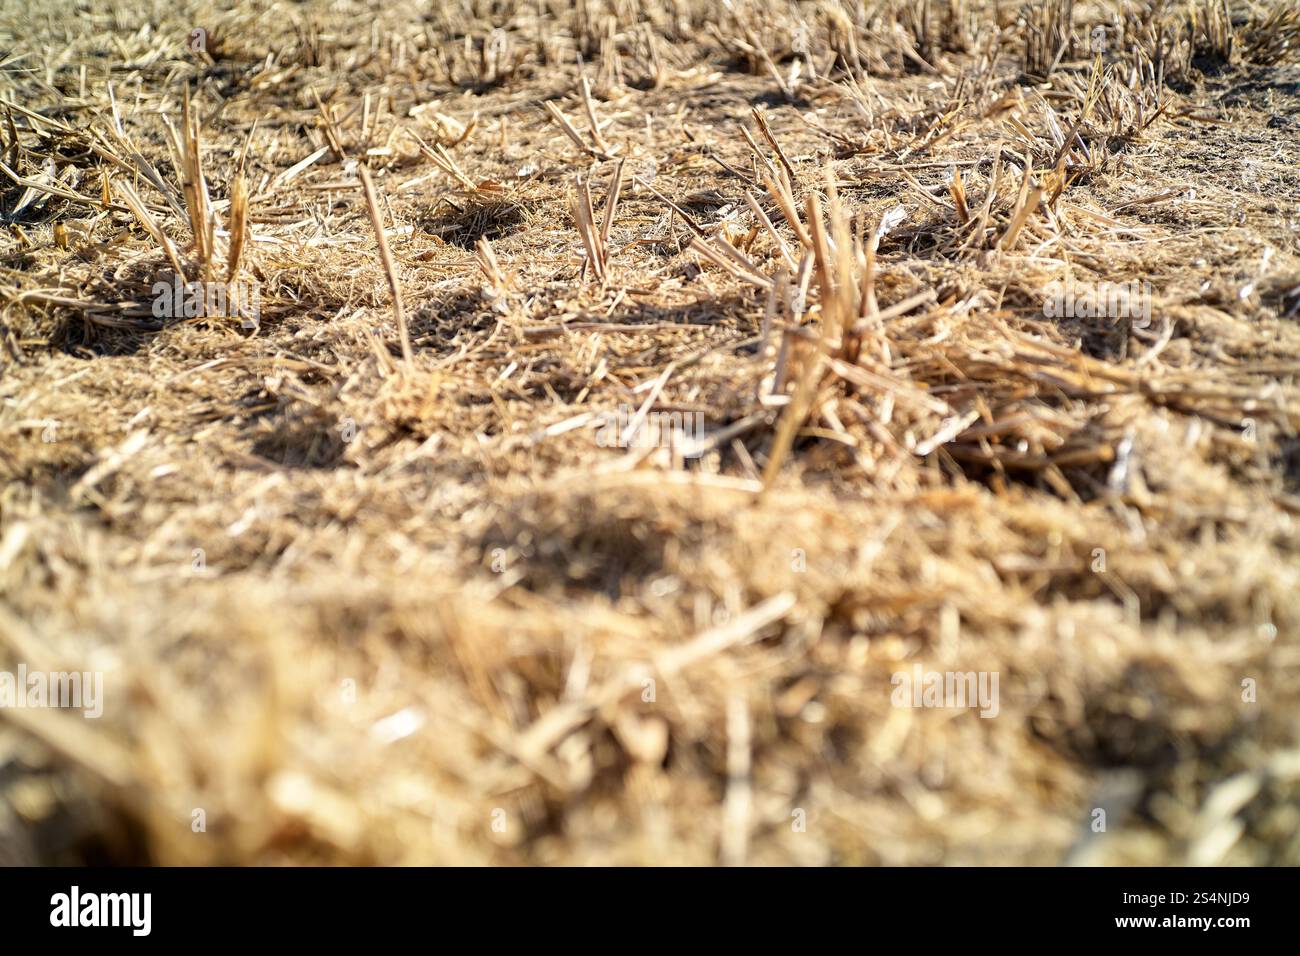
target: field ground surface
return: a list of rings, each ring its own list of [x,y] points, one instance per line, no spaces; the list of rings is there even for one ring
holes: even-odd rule
[[[1294,4],[589,0],[585,2],[138,2],[2,0],[0,26],[0,670],[102,674],[102,717],[57,708],[0,707],[0,861],[12,863],[289,864],[1300,864],[1300,20]],[[993,700],[911,697],[909,680],[967,673]],[[178,283],[200,283],[201,299],[159,304]]]

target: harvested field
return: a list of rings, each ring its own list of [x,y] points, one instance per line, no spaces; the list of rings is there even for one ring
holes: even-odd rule
[[[1300,11],[1295,3],[663,0],[195,3],[0,1],[0,673],[102,675],[101,717],[0,695],[0,863],[300,864],[1300,864]]]

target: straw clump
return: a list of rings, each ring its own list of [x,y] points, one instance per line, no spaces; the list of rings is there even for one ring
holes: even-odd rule
[[[20,862],[291,863],[1297,863],[1300,450],[1300,263],[1293,196],[1297,181],[1294,10],[1222,3],[769,3],[580,4],[560,12],[507,3],[415,8],[250,2],[166,13],[128,2],[103,23],[58,0],[40,17],[3,14],[0,109],[0,669],[102,672],[104,716],[0,707],[0,850]],[[918,705],[899,689],[917,670],[998,677],[999,698],[984,708]],[[198,288],[203,308],[158,310],[158,283]]]

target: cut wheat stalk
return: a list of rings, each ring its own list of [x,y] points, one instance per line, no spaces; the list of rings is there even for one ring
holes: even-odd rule
[[[761,272],[755,264],[724,240],[718,240],[716,244],[694,236],[691,241],[691,247],[710,261],[733,275],[762,289],[767,290],[772,288],[774,282]]]
[[[202,173],[200,145],[197,124],[197,117],[192,107],[188,85],[182,100],[182,123],[183,145],[178,170],[182,171],[182,187],[195,244],[195,252],[206,280],[210,266],[212,250],[208,244],[209,197],[205,180]]]
[[[624,160],[619,159],[611,176],[610,184],[608,188],[604,219],[601,230],[602,247],[608,250],[612,226],[615,218],[620,197],[623,179]]]
[[[1011,249],[1032,212],[1037,208],[1043,191],[1041,186],[1032,183],[1033,176],[1030,166],[1026,165],[1024,169],[1022,184],[1013,216],[1003,236],[997,245],[1003,252]]]
[[[380,211],[375,189],[369,170],[365,165],[359,165],[358,170],[361,180],[371,222],[375,235],[380,257],[389,285],[392,297],[394,314],[399,333],[404,362],[409,369],[413,362],[413,353],[406,316],[402,291],[385,235],[382,213]]]
[[[805,360],[799,375],[794,395],[782,414],[768,454],[762,477],[764,494],[770,489],[792,449],[796,434],[807,416],[820,381],[824,352],[819,348],[812,345],[812,355]]]
[[[488,282],[492,293],[498,295],[507,290],[509,282],[501,267],[489,240],[485,236],[478,239],[475,247],[476,261],[485,278]]]
[[[331,110],[327,108],[314,87],[309,87],[312,97],[321,118],[321,124],[328,143],[337,160],[341,162],[347,158]]]
[[[786,174],[793,180],[796,176],[793,166],[771,130],[764,113],[756,108],[752,108],[751,113],[763,136],[775,152]]]
[[[439,143],[435,143],[433,147],[428,146],[414,131],[407,129],[407,133],[416,143],[419,150],[441,170],[452,177],[467,192],[476,193],[480,191],[478,186],[465,174],[444,147]]]
[[[576,179],[576,190],[570,201],[570,209],[586,253],[583,272],[589,267],[602,284],[605,280],[605,251],[600,232],[596,226],[590,193],[589,183],[582,176]]]
[[[565,135],[580,149],[594,158],[601,160],[611,160],[615,158],[597,145],[589,144],[555,102],[548,100],[543,104],[550,115],[561,128]]]
[[[952,171],[952,175],[949,185],[950,192],[953,199],[959,222],[964,226],[970,219],[970,212],[967,204],[965,187],[961,177],[960,170],[954,166]]]
[[[765,175],[761,176],[761,180],[799,241],[806,249],[811,249],[812,241],[797,212],[797,205],[789,179],[785,176],[783,167],[779,166],[776,177]]]
[[[248,227],[248,196],[246,182],[241,172],[237,177],[231,187],[230,204],[230,221],[229,225],[230,237],[227,260],[226,282],[233,282],[238,274],[247,239]]]
[[[774,241],[785,265],[792,272],[797,268],[787,243],[777,230],[752,193],[746,191],[744,195],[746,203],[755,216],[759,223]]]
[[[585,74],[581,80],[581,88],[584,106],[589,122],[590,135],[597,150],[606,156],[612,155],[613,151],[610,146],[604,139],[601,133],[600,123],[597,117],[589,82]]]
[[[176,275],[184,279],[185,273],[179,256],[173,244],[153,217],[131,185],[124,180],[115,184],[118,193],[124,203],[144,228],[160,245],[172,266]]]
[[[634,177],[634,183],[645,189],[671,209],[698,238],[705,240],[710,238],[708,232],[702,227],[680,206],[659,191],[643,178]]]
[[[793,100],[793,94],[789,85],[781,75],[780,71],[763,44],[757,38],[748,24],[738,17],[737,21],[748,42],[746,46],[758,56],[782,93],[783,98],[789,101]]]

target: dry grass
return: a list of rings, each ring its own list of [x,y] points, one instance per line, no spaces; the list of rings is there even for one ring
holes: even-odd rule
[[[1256,3],[603,3],[398,3],[82,4],[53,0],[0,13],[0,437],[0,666],[103,671],[106,713],[96,722],[55,710],[0,710],[0,860],[183,863],[1300,863],[1300,466],[1297,9]],[[893,707],[891,676],[913,667],[999,674],[999,714]],[[1045,290],[1060,283],[1148,283],[1151,322],[1044,315]],[[154,315],[154,284],[178,278],[260,290],[260,322],[241,314]],[[608,447],[597,436],[665,414],[700,412],[707,428],[691,447]]]

